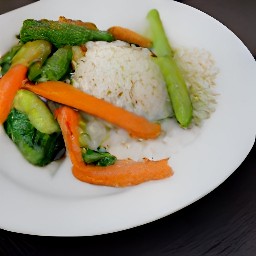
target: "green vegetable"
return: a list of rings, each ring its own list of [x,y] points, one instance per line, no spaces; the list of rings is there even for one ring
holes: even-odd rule
[[[191,101],[186,84],[173,58],[165,57],[157,57],[155,61],[157,62],[164,77],[167,86],[167,90],[170,97],[175,116],[178,121],[182,127],[188,127],[192,119],[193,110]]]
[[[7,134],[17,146],[24,158],[28,161],[34,165],[40,166],[44,166],[48,164],[54,160],[58,155],[58,157],[65,152],[65,147],[63,138],[61,132],[55,132],[51,134],[42,133],[35,128],[31,123],[26,114],[19,111],[13,108],[4,124],[4,128]]]
[[[98,150],[94,150],[87,148],[82,148],[82,157],[85,163],[90,164],[94,164],[100,166],[107,166],[112,165],[116,162],[117,158],[116,157],[112,155],[103,148],[99,148]]]
[[[85,56],[85,54],[82,50],[80,46],[72,46],[72,60],[75,64],[81,57]]]
[[[37,41],[29,42],[25,43],[21,48],[15,55],[12,60],[12,66],[13,66],[17,64],[22,64],[28,67],[33,63],[39,61],[40,61],[48,56],[48,55],[51,51],[51,47],[52,47],[50,43],[44,40],[35,40]]]
[[[173,50],[170,45],[169,41],[166,35],[159,13],[156,9],[153,9],[149,11],[147,15],[147,19],[149,22],[150,27],[149,31],[150,35],[149,35],[153,40],[153,47],[154,53],[158,56],[173,56]]]
[[[19,51],[23,44],[20,43],[14,46],[6,53],[0,58],[0,66],[2,67],[1,72],[0,76],[1,75],[4,75],[9,69],[11,65],[12,60],[16,53]]]
[[[59,48],[51,57],[47,59],[41,70],[41,77],[37,80],[41,82],[48,81],[57,81],[61,79],[68,71],[70,68],[70,66],[72,58],[72,50],[70,46],[64,46],[66,47]]]
[[[176,118],[182,127],[188,127],[192,120],[193,110],[192,105],[187,86],[184,79],[182,74],[173,58],[173,51],[169,43],[162,24],[158,11],[153,9],[146,15],[150,25],[150,30],[153,43],[153,50],[157,56],[155,59],[156,63],[158,64],[163,75],[166,83],[168,92],[174,112]]]
[[[80,134],[79,138],[79,142],[80,146],[82,149],[82,157],[85,163],[90,164],[92,164],[102,166],[107,166],[111,165],[115,163],[117,159],[116,157],[107,152],[105,148],[100,146],[97,147],[97,150],[93,150],[94,146],[99,144],[98,138],[99,139],[101,140],[102,135],[101,131],[106,128],[105,127],[100,125],[93,125],[94,135],[98,135],[96,136],[98,137],[94,136],[91,139],[87,129],[88,123],[84,120],[82,116],[80,116],[79,127]],[[104,135],[105,131],[103,131]]]
[[[40,77],[42,69],[42,66],[48,57],[51,53],[52,48],[50,44],[47,41],[47,45],[45,45],[45,48],[43,52],[42,53],[41,57],[36,61],[30,65],[28,72],[28,79],[31,81],[35,81]]]
[[[53,44],[58,48],[62,47],[66,45],[80,45],[85,43],[89,41],[112,41],[114,40],[113,36],[109,33],[104,31],[96,30],[92,30],[82,26],[54,21],[44,19],[42,20],[27,19],[23,23],[20,33],[20,38],[21,42],[26,43],[26,42],[41,39],[49,41]]]
[[[32,92],[22,89],[20,89],[17,93],[14,99],[13,103],[13,107],[22,112],[26,114],[32,125],[38,130],[43,133],[51,134],[52,133],[61,131],[57,121],[54,119],[53,115],[49,109],[46,105],[37,95]]]

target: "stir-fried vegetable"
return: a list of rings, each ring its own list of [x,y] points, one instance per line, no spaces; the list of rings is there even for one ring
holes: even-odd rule
[[[22,89],[17,92],[13,102],[13,107],[4,125],[5,130],[7,134],[17,146],[24,157],[31,163],[35,165],[42,166],[46,165],[55,159],[55,158],[60,152],[64,153],[64,143],[60,128],[57,121],[54,118],[52,114],[44,102],[33,93]]]
[[[113,36],[109,33],[105,31],[95,30],[89,29],[83,26],[79,26],[74,24],[60,22],[58,21],[53,21],[44,19],[39,21],[31,19],[26,19],[23,23],[20,33],[20,38],[21,42],[25,43],[29,41],[38,40],[40,39],[49,41],[58,48],[68,45],[80,45],[85,43],[89,41],[112,41],[114,40]]]
[[[15,45],[6,53],[0,58],[0,67],[1,65],[0,72],[0,77],[4,75],[9,69],[11,65],[12,60],[15,55],[19,50],[22,46],[24,44],[20,43],[16,45]]]
[[[137,162],[130,159],[122,160],[117,160],[115,164],[104,167],[85,164],[83,160],[79,140],[79,133],[78,129],[79,121],[79,113],[68,107],[61,107],[55,112],[62,131],[66,147],[73,165],[73,173],[75,177],[82,181],[94,184],[109,186],[120,187],[135,185],[147,181],[161,179],[169,177],[173,174],[172,170],[168,164],[168,159],[165,159],[157,161],[151,161],[145,158],[142,162]]]
[[[138,45],[142,47],[149,48],[152,46],[152,41],[145,37],[129,29],[118,26],[114,26],[110,28],[109,27],[108,32],[112,34],[116,40],[121,40],[130,43]]]
[[[29,90],[20,89],[16,94],[16,95],[13,102],[13,107],[19,111],[20,111],[26,114],[32,125],[38,130],[43,133],[52,134],[50,133],[59,132],[60,128],[57,122],[54,118],[48,107],[46,105],[37,95],[32,92],[28,91]]]
[[[91,22],[86,22],[79,20],[77,20],[69,19],[63,16],[60,16],[58,21],[63,23],[72,24],[80,26],[83,26],[89,29],[94,30],[98,30],[97,26],[93,23]]]
[[[155,138],[159,136],[161,131],[161,127],[159,124],[150,122],[146,119],[133,113],[129,112],[122,108],[116,106],[110,103],[83,92],[63,82],[57,81],[58,82],[51,81],[40,83],[36,86],[29,84],[27,84],[23,87],[41,96],[53,101],[76,108],[85,112],[103,119],[111,123],[128,131],[132,137],[144,139],[150,139]]]
[[[117,159],[116,157],[112,155],[103,148],[99,148],[98,150],[93,150],[89,148],[82,148],[82,157],[85,163],[88,164],[94,164],[100,166],[107,166],[111,165],[115,163]]]
[[[38,57],[35,61],[34,59],[33,63],[29,66],[28,75],[28,79],[31,81],[36,81],[41,75],[42,71],[42,67],[45,62],[51,53],[52,48],[50,44],[47,46],[46,44],[44,50],[41,55],[39,59]]]
[[[1,108],[0,115],[0,124],[4,124],[3,123],[6,119],[11,109],[14,97],[15,97],[16,93],[20,87],[21,87],[23,82],[26,78],[27,71],[27,67],[21,64],[19,64],[10,68],[6,74],[0,79],[0,110]]]
[[[171,102],[176,118],[182,127],[188,127],[192,119],[193,110],[187,86],[183,77],[173,57],[173,51],[170,45],[164,30],[158,11],[154,9],[148,12],[147,18],[149,22],[150,26],[150,31],[153,43],[153,50],[156,55],[156,62],[158,63],[164,77]]]
[[[64,82],[60,82],[71,69],[81,56],[85,55],[86,49],[83,44],[89,41],[106,41],[121,40],[147,48],[153,47],[157,56],[157,61],[165,77],[170,95],[176,92],[176,96],[171,96],[173,106],[182,109],[175,112],[177,119],[184,127],[188,125],[188,120],[183,120],[183,116],[187,117],[187,113],[183,113],[184,102],[183,85],[179,85],[179,95],[175,90],[174,82],[180,83],[178,71],[174,68],[175,64],[170,60],[166,63],[166,57],[172,57],[172,50],[166,42],[162,43],[164,34],[159,36],[160,45],[157,40],[158,35],[153,36],[153,41],[126,28],[114,26],[107,31],[100,31],[95,24],[60,17],[59,21],[29,19],[24,21],[19,36],[20,42],[0,59],[1,73],[4,74],[0,81],[0,122],[4,124],[4,128],[8,136],[17,146],[23,156],[31,163],[38,166],[45,166],[65,153],[65,145],[73,165],[73,173],[79,180],[95,184],[121,187],[139,184],[146,181],[166,178],[173,174],[172,170],[168,163],[168,159],[153,161],[147,159],[137,162],[130,159],[119,160],[102,147],[96,149],[80,143],[79,120],[81,111],[102,119],[128,131],[131,136],[140,139],[153,139],[159,136],[161,132],[161,124],[150,122],[142,117],[127,111],[110,103],[85,93]],[[36,95],[44,97],[46,101],[63,104],[55,110],[55,117],[42,99]],[[150,23],[159,25],[159,21],[149,18]],[[175,78],[169,78],[169,71],[174,72]],[[27,78],[36,84],[24,83]],[[178,106],[175,102],[182,101]]]
[[[28,42],[22,46],[20,50],[14,56],[12,60],[12,66],[19,64],[22,64],[28,67],[33,63],[40,60],[44,59],[50,54],[52,45],[47,41],[43,40],[37,40],[32,42]]]
[[[35,165],[40,166],[44,166],[53,161],[60,152],[65,153],[63,139],[61,131],[50,134],[43,133],[37,130],[31,123],[29,119],[26,114],[19,111],[13,108],[10,113],[4,125],[5,130],[7,134],[17,146],[19,150],[22,154],[26,160]]]
[[[49,58],[48,58],[44,66],[42,67],[41,72],[41,76],[38,80],[39,82],[50,81],[57,81],[61,79],[68,72],[70,68],[70,64],[72,59],[72,50],[70,46],[67,46],[59,48],[55,53],[54,51],[53,55]]]

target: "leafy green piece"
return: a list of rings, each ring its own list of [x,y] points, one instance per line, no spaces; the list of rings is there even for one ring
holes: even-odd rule
[[[107,166],[112,165],[116,162],[117,158],[108,152],[104,150],[106,149],[100,148],[98,150],[94,150],[87,148],[82,148],[82,155],[84,162],[88,164],[92,164],[102,166]]]
[[[0,76],[1,75],[3,76],[9,69],[11,65],[12,60],[16,53],[19,51],[23,44],[19,43],[20,44],[15,45],[6,53],[0,58],[0,66],[2,67]]]
[[[54,160],[57,156],[60,157],[65,151],[65,147],[63,138],[61,132],[55,132],[51,134],[42,133],[35,128],[31,123],[26,114],[19,111],[13,108],[4,124],[4,128],[7,134],[10,138],[17,146],[19,150],[26,160],[35,165],[40,166],[44,166],[48,164]]]

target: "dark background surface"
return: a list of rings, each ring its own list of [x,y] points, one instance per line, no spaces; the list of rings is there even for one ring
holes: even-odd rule
[[[159,256],[189,256],[212,255],[249,256],[256,256],[256,145],[241,165],[225,182],[212,192],[197,202],[171,215],[151,223],[125,231],[105,235],[90,237],[63,238],[53,237],[44,237],[18,234],[0,229],[0,255],[102,255],[132,255]],[[219,20],[235,33],[249,49],[254,56],[256,56],[256,13],[256,0],[185,0],[179,1],[194,7],[207,13]],[[0,0],[0,14],[36,1],[28,0]]]

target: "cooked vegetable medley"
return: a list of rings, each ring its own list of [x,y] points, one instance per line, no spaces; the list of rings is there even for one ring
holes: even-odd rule
[[[133,139],[152,140],[164,135],[161,125],[163,120],[174,118],[181,129],[189,129],[195,124],[201,124],[202,119],[199,113],[212,112],[213,108],[201,103],[205,96],[211,97],[210,86],[203,95],[197,94],[199,86],[191,83],[188,74],[182,67],[182,62],[169,42],[158,11],[154,9],[149,11],[147,17],[150,33],[148,38],[130,29],[112,25],[107,31],[100,30],[94,23],[68,19],[60,15],[59,21],[29,19],[24,21],[19,34],[19,42],[0,58],[0,120],[7,134],[27,161],[34,165],[44,166],[56,160],[63,158],[66,150],[73,165],[72,170],[75,177],[82,181],[93,184],[120,187],[136,185],[146,181],[167,178],[173,174],[167,158],[156,161],[144,158],[141,162],[130,159],[119,159],[108,151],[104,143],[109,138],[111,130],[124,129]]]

